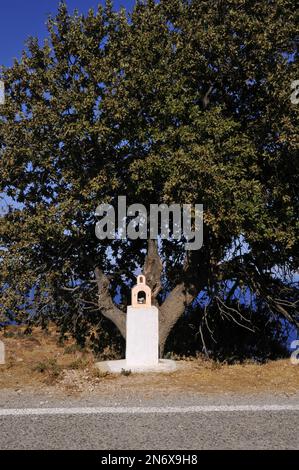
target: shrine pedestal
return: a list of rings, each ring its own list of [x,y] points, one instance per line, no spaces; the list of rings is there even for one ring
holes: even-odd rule
[[[131,368],[138,367],[154,367],[158,365],[159,353],[159,327],[158,310],[155,306],[145,307],[137,307],[129,306],[127,310],[126,337],[126,358],[127,366]]]
[[[175,361],[166,359],[159,359],[158,364],[150,366],[146,366],[142,365],[138,366],[137,365],[133,366],[128,365],[126,359],[121,360],[104,361],[96,363],[96,367],[102,372],[115,373],[121,373],[126,371],[130,371],[133,373],[146,373],[144,372],[152,373],[156,373],[160,372],[161,373],[172,372],[176,370],[177,366]]]

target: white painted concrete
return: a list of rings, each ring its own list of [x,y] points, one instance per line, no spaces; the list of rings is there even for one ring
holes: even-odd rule
[[[4,365],[5,363],[5,346],[3,342],[3,341],[0,340],[0,365]]]
[[[293,405],[284,404],[280,405],[276,404],[265,404],[263,405],[219,405],[170,407],[91,407],[46,408],[30,408],[0,409],[0,417],[11,416],[45,415],[83,415],[106,414],[167,414],[190,413],[214,413],[247,412],[299,412],[299,404],[291,404]]]
[[[153,372],[174,372],[177,368],[176,362],[172,360],[161,359],[155,364],[146,366],[142,365],[131,365],[127,363],[126,359],[122,359],[124,360],[104,361],[96,363],[96,367],[103,372],[116,373],[120,373],[123,371],[130,371],[134,373]]]
[[[140,372],[170,372],[176,370],[176,365],[175,361],[167,360],[159,360],[159,312],[156,306],[151,306],[151,290],[146,284],[145,277],[141,274],[137,279],[137,283],[132,290],[132,305],[127,307],[126,326],[126,360],[97,362],[96,366],[103,372],[120,373],[123,371]],[[143,303],[139,303],[138,293],[142,293]]]
[[[138,307],[129,306],[127,310],[126,333],[126,365],[128,369],[141,368],[145,370],[151,367],[157,367],[159,360],[159,314],[158,310],[155,306],[147,307]]]
[[[132,288],[131,293],[131,303],[132,307],[138,308],[151,307],[151,291],[150,287],[146,285],[146,283],[145,276],[141,275],[140,274],[137,278],[137,284]],[[139,293],[143,293],[144,295],[144,299],[143,303],[139,303],[138,295]]]

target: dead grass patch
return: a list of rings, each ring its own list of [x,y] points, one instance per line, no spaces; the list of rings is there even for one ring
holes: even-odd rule
[[[59,345],[58,336],[55,328],[51,327],[47,332],[35,327],[29,335],[24,333],[24,329],[15,327],[8,327],[4,334],[0,331],[0,339],[4,341],[6,349],[6,364],[0,366],[0,389],[20,389],[33,388],[37,391],[45,387],[50,387],[71,393],[91,393],[109,394],[118,391],[132,393],[139,391],[145,395],[161,392],[169,393],[176,392],[205,393],[236,393],[283,392],[289,394],[297,393],[299,389],[299,366],[292,365],[289,360],[281,360],[260,364],[249,362],[241,364],[230,365],[208,360],[201,358],[178,361],[178,370],[169,374],[121,374],[117,375],[100,372],[95,366],[96,359],[90,350],[80,348],[71,339]]]

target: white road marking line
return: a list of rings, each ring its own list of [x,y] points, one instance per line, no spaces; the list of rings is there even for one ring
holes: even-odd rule
[[[285,404],[281,405],[275,404],[271,405],[268,404],[264,405],[209,405],[203,406],[167,407],[89,407],[49,408],[30,408],[0,409],[0,417],[10,416],[59,415],[82,415],[115,414],[161,414],[194,413],[233,412],[264,412],[271,411],[275,412],[286,411],[299,411],[299,404],[295,404],[289,405]]]

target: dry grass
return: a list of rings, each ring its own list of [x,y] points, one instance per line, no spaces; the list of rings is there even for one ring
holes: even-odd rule
[[[132,393],[138,390],[146,396],[153,393],[162,392],[170,393],[180,391],[198,393],[237,393],[282,392],[290,394],[299,392],[299,366],[292,365],[289,360],[281,360],[260,364],[250,363],[231,365],[222,364],[201,359],[195,359],[191,361],[178,361],[178,370],[170,374],[129,374],[113,375],[101,372],[94,367],[95,359],[91,351],[80,349],[71,339],[62,345],[58,343],[58,336],[54,328],[50,328],[49,333],[35,328],[30,336],[25,335],[22,328],[11,327],[6,330],[6,335],[0,334],[0,339],[4,341],[6,349],[6,365],[0,365],[0,389],[33,389],[37,391],[50,387],[55,390],[70,393],[95,393],[108,394],[113,393],[117,390],[123,393]]]
[[[30,386],[39,387],[58,384],[62,380],[65,370],[77,370],[89,368],[93,368],[94,358],[91,352],[82,350],[70,340],[61,345],[58,341],[58,335],[53,327],[46,331],[35,328],[30,335],[24,334],[24,329],[20,327],[8,327],[4,333],[0,332],[0,339],[4,342],[6,351],[6,364],[0,367],[0,388],[14,388]]]

